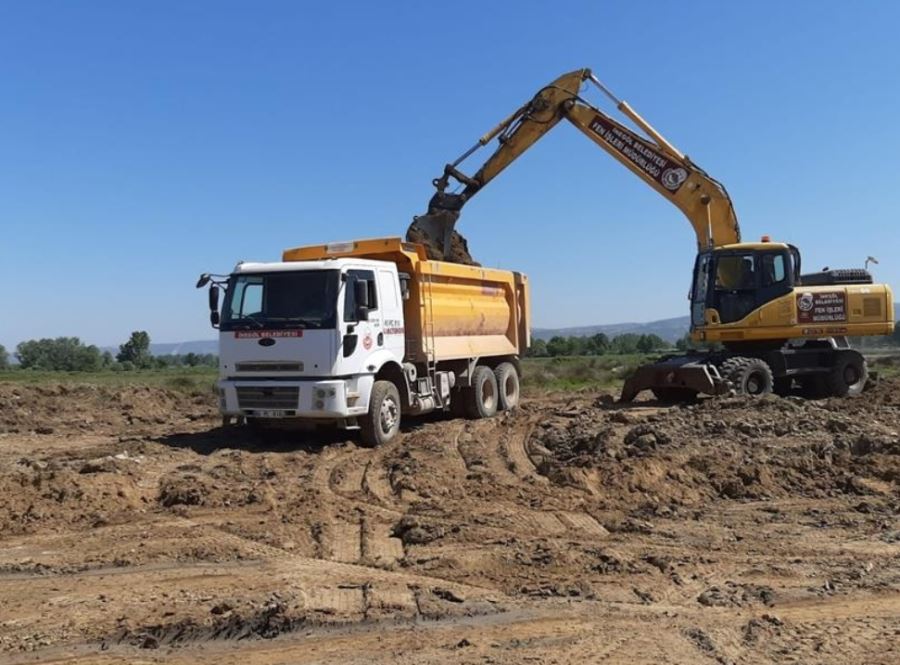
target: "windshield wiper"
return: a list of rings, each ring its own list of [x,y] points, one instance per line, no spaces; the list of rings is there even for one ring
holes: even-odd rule
[[[321,320],[306,319],[297,317],[270,317],[268,321],[276,321],[291,325],[295,325],[303,327],[316,328],[321,328],[323,324]]]
[[[239,326],[243,329],[249,329],[253,327],[261,328],[265,328],[265,323],[257,319],[251,315],[245,315],[238,319],[232,322],[232,326]],[[249,325],[241,325],[245,322],[253,323],[253,326]]]

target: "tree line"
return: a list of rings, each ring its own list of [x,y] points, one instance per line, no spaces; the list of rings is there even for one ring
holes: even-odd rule
[[[624,354],[647,353],[670,348],[672,345],[657,335],[653,334],[624,333],[610,338],[603,332],[588,336],[553,336],[548,340],[534,339],[527,355],[533,357],[590,356],[597,356],[609,354]]]
[[[170,354],[154,356],[150,351],[150,335],[145,331],[134,331],[126,342],[120,345],[118,354],[100,350],[97,346],[84,344],[78,337],[48,338],[24,341],[17,345],[15,352],[20,369],[52,371],[89,371],[110,370],[128,371],[140,369],[159,369],[173,367],[217,367],[218,359],[215,354]],[[0,344],[0,370],[6,370],[12,366],[8,351]]]

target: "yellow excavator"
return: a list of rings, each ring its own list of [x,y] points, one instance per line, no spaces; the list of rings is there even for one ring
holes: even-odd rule
[[[466,202],[564,118],[683,212],[696,233],[698,248],[690,294],[691,306],[690,334],[693,342],[710,349],[669,357],[638,369],[626,382],[620,399],[630,401],[647,388],[661,401],[686,401],[703,394],[786,394],[796,389],[811,397],[857,395],[864,389],[869,376],[864,356],[849,347],[848,336],[890,335],[894,328],[893,292],[887,284],[875,284],[866,269],[841,269],[802,274],[800,251],[791,244],[771,241],[766,235],[758,242],[742,242],[737,216],[726,189],[668,141],[625,102],[618,98],[588,68],[561,75],[480,139],[432,181],[436,189],[425,214],[414,219],[406,238],[425,244],[431,258],[464,262],[470,258],[454,227]],[[626,126],[583,98],[581,88],[593,83],[637,129]],[[496,138],[499,145],[473,176],[459,170],[461,162]],[[458,182],[457,192],[447,192],[452,180]]]

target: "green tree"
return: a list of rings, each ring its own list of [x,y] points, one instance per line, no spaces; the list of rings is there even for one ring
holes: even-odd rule
[[[566,338],[561,336],[553,336],[547,343],[547,353],[553,357],[571,355],[571,349],[570,338]]]
[[[660,336],[653,334],[641,334],[636,343],[637,350],[643,353],[648,353],[668,346],[666,342]]]
[[[150,352],[150,335],[145,331],[133,331],[128,341],[124,344],[120,345],[120,350],[116,357],[117,361],[121,363],[129,362],[136,368],[147,368],[151,366],[153,362]]]
[[[676,341],[675,346],[678,351],[686,351],[692,348],[692,341],[690,338],[689,333],[680,338]]]
[[[19,344],[16,350],[20,365],[24,369],[30,369],[60,371],[95,371],[102,366],[102,354],[96,346],[83,344],[78,337],[61,337],[53,339],[28,340]]]
[[[640,338],[640,335],[633,333],[624,333],[613,338],[611,342],[611,352],[619,354],[635,354],[638,350],[638,342]]]
[[[9,360],[8,353],[3,345],[0,345],[0,370],[5,370],[9,368]]]
[[[596,333],[587,340],[587,348],[589,353],[593,355],[603,355],[609,351],[610,343],[609,339],[605,333]]]

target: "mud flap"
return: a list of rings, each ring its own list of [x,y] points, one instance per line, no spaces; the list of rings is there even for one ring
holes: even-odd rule
[[[726,393],[729,389],[727,382],[721,378],[715,366],[699,358],[687,356],[678,356],[662,360],[656,363],[640,366],[624,384],[620,398],[620,402],[630,402],[642,391],[655,388],[683,388],[706,394],[717,395]]]

